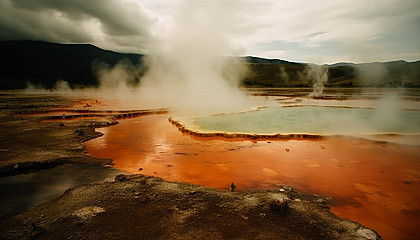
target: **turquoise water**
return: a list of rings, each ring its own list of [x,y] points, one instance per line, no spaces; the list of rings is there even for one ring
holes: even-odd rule
[[[244,133],[259,133],[263,134],[276,133],[302,133],[325,134],[375,134],[388,133],[413,134],[420,133],[420,111],[414,110],[392,109],[382,108],[378,109],[316,106],[297,106],[295,107],[276,107],[262,108],[257,111],[200,117],[196,118],[194,122],[201,130],[208,131]]]

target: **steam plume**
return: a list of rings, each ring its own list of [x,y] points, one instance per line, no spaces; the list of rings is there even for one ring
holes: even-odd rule
[[[322,96],[325,86],[325,85],[328,81],[328,68],[313,64],[311,64],[306,67],[305,72],[306,70],[306,76],[311,82],[312,80],[313,88],[313,92],[309,95],[313,97],[318,97]]]
[[[245,98],[237,87],[241,78],[245,72],[244,65],[239,63],[239,58],[227,57],[238,53],[230,38],[230,33],[234,28],[236,14],[233,3],[219,0],[216,1],[184,1],[174,19],[171,27],[157,35],[157,44],[151,46],[152,52],[149,57],[149,68],[145,76],[141,79],[140,94],[146,101],[156,101],[178,110],[198,112],[233,110],[242,106]]]
[[[356,69],[359,76],[362,84],[364,85],[373,86],[380,86],[384,84],[384,82],[385,78],[388,73],[387,69],[383,64],[379,63],[370,63],[366,64],[363,64],[357,65]]]

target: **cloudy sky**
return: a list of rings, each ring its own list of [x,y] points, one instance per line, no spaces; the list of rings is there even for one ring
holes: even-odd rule
[[[217,23],[205,38],[211,39],[219,28],[235,48],[235,55],[250,55],[269,58],[278,58],[292,61],[320,63],[387,61],[401,59],[409,61],[420,60],[420,0],[414,0],[278,0],[60,0],[0,0],[0,40],[41,40],[64,43],[91,43],[103,48],[123,52],[148,53],[152,44],[163,34],[168,31],[187,32],[191,27],[200,23],[194,15],[205,16],[206,21]],[[175,20],[181,14],[187,21],[191,16],[191,22],[184,26],[174,24]],[[213,26],[205,23],[204,28]]]

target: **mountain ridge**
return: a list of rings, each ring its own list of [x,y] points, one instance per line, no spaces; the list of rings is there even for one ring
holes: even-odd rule
[[[50,88],[59,80],[67,81],[73,87],[97,86],[99,82],[96,70],[98,65],[112,67],[122,61],[137,66],[143,66],[143,71],[138,71],[139,79],[147,68],[142,61],[145,55],[130,53],[120,53],[103,49],[91,44],[64,44],[29,40],[27,41],[0,41],[0,89],[24,89],[28,83]],[[328,69],[328,80],[325,86],[330,87],[338,86],[343,87],[366,86],[389,87],[420,87],[420,61],[408,62],[401,60],[385,62],[357,63],[348,63],[344,62],[319,66]],[[308,63],[298,63],[280,59],[269,59],[252,56],[242,57],[249,70],[247,77],[240,84],[245,87],[311,87],[312,81],[308,76]]]

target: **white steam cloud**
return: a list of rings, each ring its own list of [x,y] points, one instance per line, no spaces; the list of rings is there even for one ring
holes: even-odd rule
[[[112,67],[103,63],[93,63],[93,69],[99,81],[99,87],[95,89],[79,89],[76,93],[95,97],[120,99],[137,102],[136,107],[149,108],[169,108],[174,111],[190,114],[200,114],[241,110],[248,107],[247,103],[248,99],[239,87],[241,80],[248,72],[243,58],[233,57],[239,54],[240,47],[233,42],[230,37],[235,28],[239,14],[238,9],[239,1],[199,1],[186,0],[181,3],[170,27],[165,29],[156,27],[154,41],[150,41],[149,53],[139,66],[134,66],[128,61],[122,61]],[[70,86],[60,81],[52,90],[53,93],[69,93]]]
[[[309,64],[305,69],[305,76],[311,83],[312,81],[313,88],[313,92],[309,95],[312,97],[321,97],[325,88],[325,85],[328,81],[328,67],[324,67],[319,65],[313,64]]]
[[[188,111],[196,113],[233,110],[243,106],[245,98],[238,88],[240,80],[246,72],[245,65],[241,64],[239,58],[228,57],[238,54],[238,47],[230,40],[230,35],[234,28],[235,17],[238,13],[235,8],[239,2],[234,0],[228,4],[224,1],[219,0],[215,1],[184,1],[181,5],[177,14],[174,18],[171,27],[159,33],[157,37],[157,43],[150,48],[154,51],[149,57],[149,67],[145,76],[141,79],[140,90],[140,95],[149,102],[157,101],[177,110]]]

